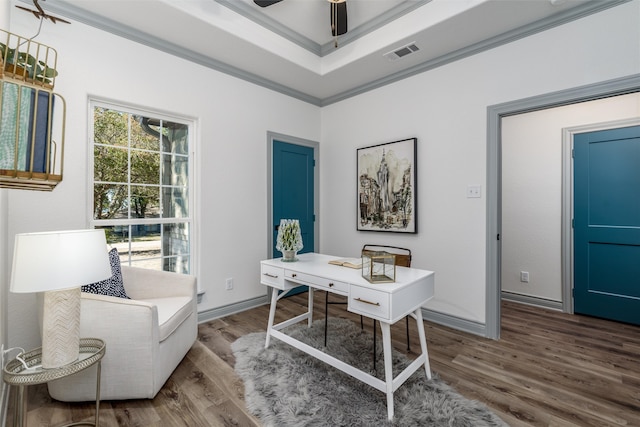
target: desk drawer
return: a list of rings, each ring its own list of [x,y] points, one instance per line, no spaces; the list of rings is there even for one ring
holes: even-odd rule
[[[352,312],[379,319],[386,320],[390,318],[390,296],[387,292],[379,291],[354,285],[350,287],[350,292],[348,300],[348,309]]]
[[[284,268],[261,264],[261,283],[265,285],[271,286],[278,289],[284,289]]]
[[[333,280],[322,277],[307,274],[289,270],[285,270],[285,274],[286,278],[297,282],[307,284],[318,289],[329,290],[336,293],[347,295],[349,287],[348,283]]]

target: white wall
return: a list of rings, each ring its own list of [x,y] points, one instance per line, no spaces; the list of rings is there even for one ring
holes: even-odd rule
[[[485,318],[486,198],[486,106],[640,72],[640,2],[634,1],[590,17],[442,67],[321,109],[76,23],[70,25],[46,23],[38,40],[58,49],[60,75],[55,88],[68,102],[64,181],[51,193],[10,190],[7,198],[8,260],[12,255],[14,234],[20,232],[87,227],[89,214],[87,156],[87,134],[88,96],[99,96],[198,119],[198,206],[199,282],[206,293],[199,307],[203,311],[265,294],[259,282],[258,260],[267,254],[267,130],[320,142],[320,251],[346,256],[357,255],[364,242],[384,242],[412,248],[415,256],[414,266],[436,270],[437,295],[429,308],[484,324]],[[356,148],[416,136],[418,140],[418,235],[356,232]],[[9,295],[9,344],[33,347],[39,343],[33,295]],[[35,34],[38,22],[31,16],[11,7],[11,31],[25,35]],[[482,184],[483,198],[466,199],[466,186]],[[224,278],[234,277],[235,290],[224,291]]]
[[[634,1],[600,13],[444,66],[324,108],[322,112],[322,157],[321,238],[324,252],[355,256],[364,242],[377,242],[409,247],[414,251],[414,266],[436,271],[436,297],[426,306],[432,310],[485,324],[486,260],[486,208],[487,106],[607,80],[640,72],[640,2]],[[407,235],[356,231],[356,148],[400,139],[408,137],[418,137],[418,235]],[[482,199],[466,199],[466,186],[482,184]]]
[[[621,96],[527,113],[503,118],[502,129],[502,290],[514,293],[553,301],[562,302],[561,227],[562,175],[562,129],[564,128],[640,117],[640,94],[630,94]],[[529,271],[529,283],[520,282],[520,271]]]
[[[63,180],[52,193],[15,190],[9,191],[8,236],[10,242],[8,252],[12,257],[14,233],[87,227],[90,213],[87,122],[89,97],[94,96],[194,118],[198,124],[196,145],[198,222],[196,233],[199,259],[197,272],[200,287],[206,292],[199,307],[201,311],[264,295],[267,291],[259,282],[259,260],[267,257],[266,242],[269,228],[266,221],[267,203],[267,130],[311,140],[319,140],[319,108],[212,70],[165,54],[78,23],[54,25],[46,21],[37,40],[58,50],[58,76],[55,89],[67,100],[67,131]],[[9,299],[9,343],[30,348],[39,344],[33,295],[10,294]],[[26,36],[35,34],[39,22],[31,15],[11,7],[11,31]],[[234,290],[225,292],[224,283],[226,277],[234,277]]]
[[[0,188],[0,346],[4,349],[8,348],[7,325],[7,307],[9,272],[8,273],[9,265],[7,251],[8,204],[7,199],[7,190]],[[0,386],[0,425],[4,427],[5,421],[5,413],[8,403],[9,387],[3,382]],[[9,12],[11,5],[8,0],[0,0],[0,28],[6,30],[9,26]],[[0,354],[2,362],[0,368],[4,368],[4,354]]]

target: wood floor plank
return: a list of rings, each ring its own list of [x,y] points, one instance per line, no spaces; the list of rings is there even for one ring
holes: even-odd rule
[[[534,307],[512,302],[503,302],[501,309],[501,340],[491,340],[428,322],[425,326],[432,369],[441,378],[466,397],[483,402],[513,427],[640,426],[640,327]],[[198,340],[155,399],[101,402],[101,425],[107,427],[138,426],[151,427],[204,426],[260,426],[244,405],[244,386],[233,370],[235,362],[230,346],[239,336],[266,330],[268,306],[262,306],[199,325]],[[28,387],[28,420],[30,426],[56,426],[68,421],[93,418],[93,403],[59,403],[49,397],[45,385]],[[412,359],[420,346],[414,323],[410,328],[411,353],[406,351],[405,322],[401,321],[392,326],[392,346]],[[307,293],[279,300],[276,322],[306,312]],[[329,316],[349,319],[360,324],[360,317],[346,311],[345,305],[330,305]],[[314,319],[324,318],[324,293],[317,292],[314,302]],[[373,333],[371,320],[364,323],[366,333]],[[6,425],[11,425],[11,410]]]
[[[593,424],[583,420],[581,425],[601,425],[605,422],[621,425],[626,425],[626,419],[613,415],[609,415],[615,419],[602,419],[601,414],[612,414],[606,410],[612,405],[606,402],[598,402],[593,399],[576,394],[574,390],[560,389],[550,384],[549,377],[544,377],[538,380],[532,380],[519,369],[511,365],[499,363],[494,366],[481,362],[477,359],[466,356],[460,356],[455,359],[455,363],[461,364],[467,368],[475,369],[480,374],[487,374],[494,377],[507,370],[513,374],[508,379],[511,390],[518,392],[518,398],[537,406],[546,413],[562,417],[567,417],[565,407],[571,407],[579,413],[587,415],[595,420]],[[572,410],[571,417],[578,418]],[[562,402],[561,406],[556,405],[555,402]]]
[[[188,392],[191,399],[196,402],[200,402],[200,409],[204,412],[213,412],[217,414],[219,421],[225,425],[240,425],[247,426],[251,425],[260,426],[259,421],[247,411],[244,405],[244,387],[242,382],[228,364],[202,344],[196,343],[182,365],[190,364],[194,373],[197,369],[197,374],[192,376],[192,381],[183,381],[183,387],[190,385]]]

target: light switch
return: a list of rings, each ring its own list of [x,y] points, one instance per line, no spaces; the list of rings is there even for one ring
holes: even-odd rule
[[[480,198],[481,196],[481,186],[479,185],[471,185],[467,187],[467,198]]]

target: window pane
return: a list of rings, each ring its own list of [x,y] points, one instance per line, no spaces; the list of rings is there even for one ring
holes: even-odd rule
[[[129,114],[101,108],[94,108],[94,142],[97,144],[104,144],[124,147],[128,147],[128,122]]]
[[[94,146],[94,181],[126,183],[128,179],[128,153],[126,148],[120,148],[104,146]]]
[[[171,224],[163,224],[163,251],[165,256],[180,255],[185,255],[189,254],[189,242],[188,223],[175,223]]]
[[[135,186],[131,185],[131,218],[156,218],[160,216],[160,204],[159,200],[160,194],[160,188],[153,186]]]
[[[163,270],[163,262],[162,258],[157,258],[153,259],[144,259],[131,262],[131,266],[140,268],[144,268],[149,269],[161,271]],[[169,271],[166,268],[165,271]]]
[[[151,152],[135,150],[131,150],[131,183],[148,184],[159,184],[159,178],[160,156],[159,152]]]
[[[163,151],[176,154],[187,155],[188,153],[188,126],[183,124],[169,122],[165,121],[163,124],[163,134],[167,137],[163,139]]]
[[[165,154],[162,158],[163,159],[162,182],[163,185],[183,186],[188,186],[188,157],[182,156],[169,155]]]
[[[160,120],[137,116],[131,116],[131,147],[134,148],[157,151],[160,151],[160,133],[158,132],[157,125]]]
[[[163,218],[184,218],[189,216],[188,208],[188,193],[187,188],[163,188]]]
[[[129,261],[129,226],[105,226],[96,228],[105,230],[106,241],[109,246],[117,249],[121,263],[124,265],[128,265]]]
[[[124,249],[121,250],[128,253],[128,237],[129,233],[128,230],[128,226],[101,226],[95,228],[99,229],[103,229],[105,233],[107,244],[113,247],[122,248]],[[127,246],[125,249],[123,246],[123,244]],[[118,252],[121,252],[120,248]]]
[[[186,274],[190,274],[189,263],[189,256],[177,256],[173,257],[165,258],[163,264],[163,269],[166,271],[170,271],[178,273]]]
[[[139,224],[130,226],[131,232],[131,261],[137,261],[143,259],[161,257],[161,224]]]
[[[113,219],[120,218],[124,219],[128,218],[128,193],[126,185],[104,184],[94,184],[94,219]]]

